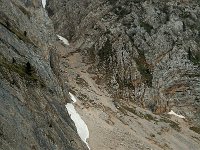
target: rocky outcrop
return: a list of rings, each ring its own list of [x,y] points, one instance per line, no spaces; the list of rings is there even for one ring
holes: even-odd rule
[[[200,48],[199,50],[200,35],[199,31],[200,27],[200,5],[198,1],[185,0],[167,1],[162,0],[160,1],[155,0],[151,1],[125,0],[121,1],[105,0],[97,1],[83,0],[63,0],[59,1],[53,0],[49,0],[47,4],[47,9],[50,16],[54,23],[57,33],[71,40],[72,45],[75,45],[75,50],[80,50],[86,62],[93,65],[88,71],[97,74],[103,74],[95,81],[99,84],[104,84],[115,99],[126,99],[134,102],[143,107],[148,108],[158,114],[168,111],[172,108],[198,123],[200,119],[199,113],[200,97]]]
[[[69,100],[68,92],[60,77],[59,70],[59,55],[54,44],[56,41],[53,26],[46,12],[43,8],[40,0],[0,0],[0,149],[10,150],[13,149],[25,150],[32,149],[34,150],[49,149],[83,150],[88,148],[81,140],[77,134],[76,129],[65,108],[65,105]]]

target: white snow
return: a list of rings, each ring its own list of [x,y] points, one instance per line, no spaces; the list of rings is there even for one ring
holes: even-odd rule
[[[63,37],[59,35],[56,36],[66,45],[70,45],[69,44],[68,40]]]
[[[73,102],[73,103],[77,102],[77,100],[74,95],[69,92],[69,94]]]
[[[86,124],[82,119],[75,109],[73,105],[74,104],[68,103],[66,104],[68,105],[65,105],[70,116],[70,117],[73,121],[74,122],[77,129],[78,134],[83,142],[86,143],[86,144],[89,149],[90,150],[90,148],[87,142],[87,140],[89,137],[89,132],[88,128]],[[73,102],[73,103],[77,102],[77,100],[74,95],[69,92],[69,94]]]
[[[186,118],[182,115],[180,115],[176,114],[172,109],[168,114],[177,116],[178,117],[184,119],[182,118]]]
[[[42,4],[45,9],[46,4],[46,0],[42,0]]]

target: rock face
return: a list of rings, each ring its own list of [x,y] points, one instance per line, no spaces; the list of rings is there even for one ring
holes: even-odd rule
[[[35,150],[44,149],[75,150],[79,149],[84,150],[88,148],[81,140],[77,134],[76,129],[65,108],[65,105],[69,99],[68,92],[59,75],[59,55],[55,46],[54,47],[55,39],[53,25],[48,17],[46,12],[42,7],[41,0],[0,0],[0,149],[11,150],[11,149],[20,150],[26,150],[30,149]]]
[[[93,0],[49,0],[47,4],[47,10],[51,19],[53,20],[55,26],[56,32],[71,40],[72,45],[75,45],[75,49],[80,50],[87,63],[91,64],[91,68],[87,71],[101,75],[96,81],[98,84],[105,85],[115,99],[126,99],[134,102],[143,107],[151,110],[155,113],[160,114],[168,111],[172,108],[190,118],[197,123],[200,123],[200,65],[200,5],[199,1],[183,0],[160,0],[162,1],[154,0],[150,1],[140,0],[103,0],[99,1]]]

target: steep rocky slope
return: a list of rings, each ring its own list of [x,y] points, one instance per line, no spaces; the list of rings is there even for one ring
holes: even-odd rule
[[[50,149],[83,150],[88,148],[86,146],[81,140],[77,134],[76,129],[65,108],[65,104],[70,101],[69,99],[67,87],[60,77],[59,68],[59,53],[55,45],[56,41],[52,23],[43,7],[41,1],[37,0],[0,0],[0,149],[7,150],[15,149],[16,150],[35,150]]]
[[[133,102],[142,107],[148,109],[157,114],[161,114],[167,112],[171,109],[175,110],[190,119],[196,124],[200,124],[200,111],[199,107],[200,103],[200,50],[199,46],[200,40],[200,6],[199,1],[195,0],[154,0],[150,1],[140,0],[102,0],[98,1],[94,0],[49,0],[47,4],[47,10],[51,19],[53,20],[56,32],[69,39],[75,50],[80,52],[83,57],[83,61],[91,65],[88,72],[100,75],[94,78],[99,85],[104,85],[115,100],[121,99],[125,102]]]
[[[156,115],[146,109],[143,109],[139,107],[131,101],[127,101],[124,99],[113,99],[104,86],[95,83],[95,80],[100,74],[95,73],[93,74],[87,71],[91,64],[84,63],[84,56],[78,51],[69,46],[67,47],[68,53],[61,60],[61,66],[63,73],[63,79],[68,82],[69,86],[78,100],[75,106],[81,116],[88,126],[90,133],[90,137],[88,140],[91,150],[189,150],[199,150],[200,144],[200,138],[199,129],[194,126],[189,120],[188,118],[182,119],[173,115]]]

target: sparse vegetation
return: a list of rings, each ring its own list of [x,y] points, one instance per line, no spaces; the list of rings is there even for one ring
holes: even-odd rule
[[[133,107],[131,108],[126,106],[122,106],[122,108],[120,108],[120,112],[121,111],[125,114],[127,114],[126,110],[127,111],[128,111],[132,113],[141,118],[143,118],[149,121],[153,121],[151,120],[155,121],[155,118],[150,114],[145,113],[147,114],[143,114],[143,113],[138,111],[137,113],[136,108],[137,107]]]
[[[13,72],[17,73],[20,77],[25,79],[29,81],[35,82],[39,81],[40,85],[44,87],[45,85],[43,81],[39,79],[39,78],[34,71],[34,69],[28,61],[27,64],[24,65],[10,62],[5,59],[1,54],[0,56],[0,61],[1,67],[0,65],[0,70],[1,72],[3,68],[7,69],[9,73],[13,73]],[[5,74],[7,73],[3,71],[5,76],[9,76]]]
[[[182,75],[183,76],[181,77],[186,76],[190,78],[196,77],[200,77],[200,74],[198,73],[186,73]]]
[[[188,52],[188,59],[193,62],[194,65],[200,65],[200,53],[195,53],[197,54],[192,53],[190,49]]]
[[[76,78],[76,83],[82,86],[83,87],[89,87],[88,83],[83,79],[79,76],[81,75],[77,75]]]
[[[189,128],[191,130],[199,134],[200,134],[200,127],[197,127],[193,126]]]
[[[155,136],[155,134],[151,133],[150,135],[153,139]]]
[[[104,62],[104,60],[106,64],[107,64],[109,60],[109,56],[113,55],[112,54],[112,45],[109,39],[105,42],[105,43],[103,47],[101,47],[103,48],[99,50],[98,55],[100,59],[100,62]]]
[[[126,15],[130,13],[130,12],[126,7],[120,6],[116,6],[118,7],[114,7],[113,12],[119,16],[118,20],[119,19],[120,19],[124,17]]]
[[[108,0],[108,2],[112,5],[116,4],[117,1],[115,0]]]
[[[142,22],[140,24],[141,28],[142,26],[150,35],[152,28],[153,30],[153,26],[149,25],[148,23]]]
[[[169,124],[170,126],[171,127],[175,130],[179,132],[181,131],[181,128],[178,123],[175,122],[167,118],[163,118],[158,121],[163,122],[164,122]]]
[[[152,86],[152,81],[153,77],[150,70],[150,65],[147,63],[143,52],[139,51],[139,57],[134,59],[136,60],[135,61],[137,65],[137,68],[141,75],[144,82],[150,87]]]
[[[136,112],[136,107],[132,107],[132,108],[125,106],[123,106],[123,108],[130,112],[134,114],[138,114]]]
[[[118,107],[118,110],[122,112],[124,115],[128,115],[126,109],[125,109],[122,107]]]
[[[144,114],[144,117],[145,119],[150,121],[151,120],[155,120],[153,116],[149,114]]]
[[[183,11],[181,15],[180,13],[180,17],[182,17],[184,19],[189,18],[191,16],[189,12],[187,12]]]

